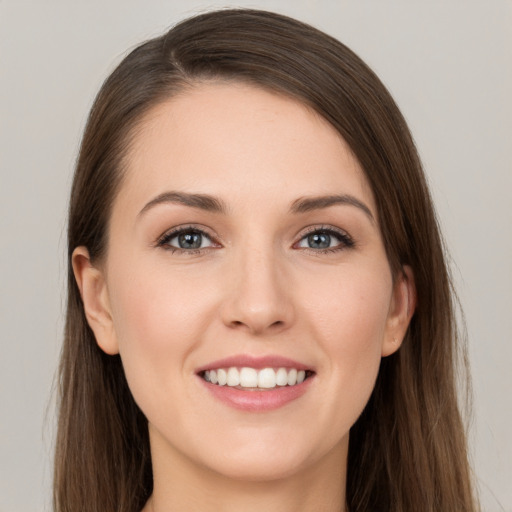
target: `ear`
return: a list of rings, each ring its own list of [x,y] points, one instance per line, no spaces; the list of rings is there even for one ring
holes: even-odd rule
[[[83,301],[85,314],[89,325],[94,333],[98,346],[106,353],[112,355],[119,353],[117,338],[115,332],[108,295],[107,284],[103,273],[100,269],[93,266],[87,248],[80,246],[75,249],[72,255],[72,265],[75,278]]]
[[[417,301],[416,290],[413,272],[409,266],[404,266],[401,273],[395,279],[386,328],[382,349],[382,356],[384,357],[392,354],[397,351],[400,347],[407,331],[410,322],[415,310]]]

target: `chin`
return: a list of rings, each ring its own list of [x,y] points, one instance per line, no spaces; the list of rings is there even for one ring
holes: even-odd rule
[[[228,457],[216,464],[211,469],[223,477],[235,480],[247,482],[265,482],[278,481],[289,478],[296,474],[300,473],[303,468],[308,466],[308,463],[298,457],[294,458],[272,457],[260,457],[256,459],[249,460],[232,457]]]
[[[207,459],[203,458],[203,464],[216,473],[230,479],[249,482],[262,482],[281,481],[305,473],[312,469],[322,460],[331,459],[334,465],[341,465],[346,457],[348,445],[348,435],[339,443],[334,442],[334,447],[329,443],[325,443],[325,438],[321,439],[317,443],[311,442],[311,437],[305,436],[294,437],[293,435],[275,436],[267,442],[261,436],[256,443],[254,439],[237,443],[232,439],[227,448],[220,450],[216,453],[209,453]],[[304,439],[308,440],[308,443],[304,443]]]

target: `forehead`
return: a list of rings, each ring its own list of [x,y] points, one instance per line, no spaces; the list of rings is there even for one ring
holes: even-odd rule
[[[118,197],[119,201],[143,207],[144,201],[167,190],[205,193],[222,197],[228,202],[246,204],[248,197],[271,199],[275,202],[290,202],[302,196],[338,193],[350,193],[363,200],[375,211],[372,194],[363,171],[349,147],[339,134],[324,118],[296,100],[249,85],[240,83],[208,83],[197,85],[154,107],[138,125],[125,160],[125,178]]]

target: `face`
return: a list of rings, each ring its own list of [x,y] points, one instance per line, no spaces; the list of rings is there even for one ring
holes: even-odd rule
[[[154,459],[172,461],[174,466],[202,468],[235,478],[274,479],[312,468],[327,468],[346,459],[349,431],[363,409],[373,389],[381,358],[397,349],[410,319],[410,286],[404,277],[393,280],[381,237],[374,198],[358,162],[338,133],[322,118],[295,101],[245,84],[203,84],[154,108],[142,122],[128,155],[125,178],[113,206],[106,260],[98,267],[92,266],[83,247],[75,251],[74,266],[90,323],[100,346],[109,354],[120,353],[132,395],[148,419]]]

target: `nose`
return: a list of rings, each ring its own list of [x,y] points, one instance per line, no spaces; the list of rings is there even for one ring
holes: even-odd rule
[[[226,284],[225,299],[221,307],[221,314],[224,324],[230,328],[245,331],[253,335],[275,334],[287,329],[293,323],[295,314],[292,298],[292,288],[287,281],[283,265],[271,249],[264,251],[256,251],[246,250],[234,257],[229,270],[229,278]]]

